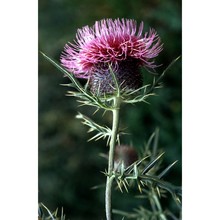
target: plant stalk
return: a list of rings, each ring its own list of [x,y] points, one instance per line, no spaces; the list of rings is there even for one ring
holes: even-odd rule
[[[112,194],[112,183],[114,179],[113,171],[114,167],[114,155],[117,138],[118,133],[119,121],[120,100],[120,98],[116,96],[114,99],[114,109],[112,110],[113,116],[112,130],[111,139],[109,147],[108,169],[108,174],[106,182],[105,202],[106,218],[108,220],[112,220],[112,213],[111,200]]]

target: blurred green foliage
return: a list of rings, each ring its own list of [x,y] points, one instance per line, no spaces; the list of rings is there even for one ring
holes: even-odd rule
[[[91,187],[105,183],[105,176],[99,171],[104,171],[107,167],[107,161],[98,154],[108,152],[105,141],[87,142],[91,135],[87,133],[87,127],[83,126],[75,117],[78,111],[89,116],[100,124],[111,124],[111,115],[107,114],[101,117],[101,113],[92,116],[94,109],[86,107],[79,107],[75,99],[65,96],[67,89],[59,85],[68,81],[65,77],[39,54],[39,202],[43,202],[50,210],[63,207],[67,218],[72,220],[93,219],[104,219],[104,187],[97,190],[91,190]],[[157,64],[164,64],[156,70],[160,73],[170,62],[181,54],[181,1],[171,0],[85,0],[39,0],[39,50],[59,61],[60,54],[65,44],[74,39],[77,29],[85,25],[93,25],[94,21],[106,18],[131,18],[145,23],[144,31],[148,31],[150,27],[156,29],[164,44],[164,49],[157,59]],[[177,185],[181,185],[181,86],[181,59],[168,71],[163,81],[163,88],[157,91],[158,96],[149,98],[150,105],[142,103],[135,106],[127,105],[123,107],[121,117],[121,127],[126,127],[130,135],[122,138],[124,144],[131,144],[140,150],[156,127],[160,127],[160,136],[159,145],[165,153],[164,160],[164,166],[178,160],[179,162],[173,168],[166,180]],[[125,210],[130,210],[145,202],[141,200],[133,199],[133,195],[117,192],[113,196],[113,208]],[[143,70],[146,82],[152,81],[152,76]],[[173,208],[175,213],[175,208],[164,200],[164,206]]]

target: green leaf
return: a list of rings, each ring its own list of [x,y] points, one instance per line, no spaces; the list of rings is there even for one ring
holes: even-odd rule
[[[170,169],[177,163],[177,160],[175,161],[171,164],[158,175],[158,179],[159,177],[160,179],[167,174]]]
[[[80,113],[77,113],[79,114],[75,117],[78,119],[79,119],[83,120],[83,124],[88,126],[89,128],[88,132],[97,131],[98,133],[87,141],[96,140],[98,140],[102,138],[104,138],[102,139],[108,138],[107,143],[108,144],[110,140],[111,136],[111,129],[106,126],[107,127],[104,127],[96,123],[92,120],[86,116]]]
[[[153,166],[159,161],[157,160],[161,160],[159,159],[165,154],[163,153],[161,154],[146,166],[142,172],[142,174],[146,174],[152,167],[153,169]]]
[[[69,73],[68,71],[58,64],[52,59],[42,52],[40,53],[53,65],[59,70],[66,76],[70,79],[71,83],[67,84],[64,84],[64,85],[69,87],[73,87],[78,90],[78,93],[74,92],[69,92],[69,95],[75,96],[84,100],[82,103],[85,105],[88,105],[107,110],[113,110],[112,103],[110,102],[108,103],[107,101],[111,101],[112,99],[112,97],[108,98],[108,100],[105,97],[101,99],[99,96],[96,96],[89,91],[87,89],[87,84],[85,89],[83,86],[82,86],[74,75],[74,74]]]

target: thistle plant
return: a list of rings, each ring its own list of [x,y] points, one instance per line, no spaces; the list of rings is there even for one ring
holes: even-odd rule
[[[140,159],[135,150],[124,145],[120,142],[120,137],[127,134],[120,129],[120,111],[122,105],[131,104],[135,104],[141,102],[148,102],[149,96],[155,95],[155,90],[161,87],[161,80],[167,71],[178,58],[173,61],[160,75],[155,72],[156,65],[154,60],[163,49],[163,45],[157,32],[153,29],[143,34],[144,23],[142,21],[138,27],[135,20],[127,19],[104,19],[100,21],[96,21],[92,27],[86,26],[81,29],[78,29],[75,40],[71,43],[66,44],[60,58],[61,65],[42,53],[44,57],[62,72],[71,81],[64,85],[73,89],[67,92],[68,96],[76,97],[79,102],[82,106],[86,105],[96,108],[95,112],[99,111],[112,112],[112,126],[110,127],[101,125],[83,114],[79,113],[76,117],[81,120],[83,124],[89,127],[89,132],[96,132],[90,140],[106,139],[106,144],[109,149],[108,158],[108,168],[102,172],[106,175],[105,196],[105,204],[106,220],[113,220],[112,199],[113,186],[117,186],[121,192],[125,191],[129,192],[129,188],[136,185],[141,194],[151,202],[153,212],[144,208],[136,209],[136,213],[127,213],[122,211],[114,210],[114,213],[123,215],[124,217],[140,219],[167,219],[161,207],[159,199],[162,194],[166,191],[170,193],[175,201],[180,205],[180,199],[181,189],[163,180],[165,175],[176,162],[173,163],[163,170],[158,173],[164,153],[158,154],[158,150],[156,142],[158,139],[158,132],[155,132],[148,142],[145,152]],[[149,84],[143,86],[143,76],[141,70],[142,67],[146,68],[149,72],[154,71],[155,73],[153,81]],[[78,78],[86,79],[86,83],[84,86],[79,82]],[[149,146],[154,139],[154,145],[151,151]]]

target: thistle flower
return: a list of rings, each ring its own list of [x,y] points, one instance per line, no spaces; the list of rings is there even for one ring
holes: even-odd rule
[[[162,45],[160,39],[155,30],[152,29],[143,35],[143,22],[141,22],[138,31],[136,21],[131,19],[104,19],[100,21],[96,21],[92,27],[86,26],[81,29],[78,29],[74,43],[65,44],[64,50],[61,55],[61,63],[69,72],[73,73],[76,77],[88,79],[91,92],[101,94],[114,92],[114,81],[110,72],[112,69],[120,86],[120,89],[129,90],[133,90],[142,87],[142,75],[140,71],[141,66],[154,69],[156,66],[153,59],[162,51]]]

